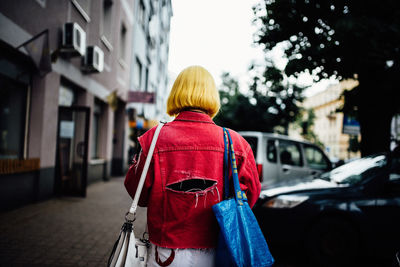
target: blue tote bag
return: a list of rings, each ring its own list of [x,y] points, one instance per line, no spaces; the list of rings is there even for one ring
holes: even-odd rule
[[[212,207],[220,228],[220,233],[218,243],[216,260],[217,266],[250,266],[254,267],[259,266],[272,266],[274,261],[262,232],[254,215],[250,207],[247,202],[247,198],[244,192],[240,188],[232,140],[229,132],[223,127],[224,133],[225,152],[224,159],[224,200]],[[234,188],[234,196],[229,198],[229,175],[228,153],[230,153],[230,160],[232,172],[232,177]]]

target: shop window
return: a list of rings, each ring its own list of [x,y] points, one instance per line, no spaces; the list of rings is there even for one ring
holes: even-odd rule
[[[103,111],[103,106],[102,102],[98,99],[95,99],[94,107],[93,112],[93,116],[91,134],[91,158],[94,159],[100,158],[99,145],[100,147],[100,136],[101,122],[101,118]]]
[[[73,90],[62,85],[60,86],[59,97],[59,106],[65,106],[69,107],[75,104],[76,104],[76,98],[74,90]]]
[[[24,158],[25,129],[26,119],[27,91],[27,86],[19,83],[0,74],[0,159],[20,159]]]

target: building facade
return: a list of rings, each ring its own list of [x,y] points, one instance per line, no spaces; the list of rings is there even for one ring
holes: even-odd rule
[[[134,109],[136,114],[143,120],[150,121],[166,119],[165,111],[166,109],[166,98],[168,95],[168,71],[167,67],[169,50],[170,21],[173,14],[170,0],[159,0],[155,1],[145,0],[135,1],[135,11],[136,13],[134,27],[134,32],[135,36],[132,48],[133,55],[131,64],[133,67],[133,74],[130,80],[130,90],[137,92],[153,94],[153,102],[147,103],[140,103],[132,99],[133,102],[128,104],[129,108]]]
[[[336,112],[343,104],[343,100],[341,96],[344,90],[350,90],[358,85],[358,81],[352,80],[346,80],[337,84],[331,85],[321,92],[307,98],[303,102],[302,106],[306,109],[313,109],[315,116],[313,131],[316,135],[319,141],[323,143],[327,155],[332,159],[339,159],[344,160],[355,157],[359,157],[359,153],[354,153],[349,151],[349,146],[350,134],[343,134],[343,124],[344,114],[340,112]],[[291,130],[290,136],[299,136],[299,132]],[[356,138],[360,138],[358,134]]]
[[[172,8],[170,0],[142,0],[135,1],[134,40],[132,44],[132,59],[131,57],[132,75],[130,81],[129,102],[127,106],[129,113],[129,131],[127,133],[130,147],[129,160],[138,147],[137,137],[156,124],[161,120],[168,121],[169,117],[165,114],[166,108],[166,99],[168,95],[169,85],[169,80],[167,68],[168,64],[169,44],[170,22],[172,15]]]
[[[148,60],[147,51],[140,50],[141,42],[148,42],[139,38],[140,34],[137,30],[138,5],[147,5],[145,1],[123,0],[66,0],[49,1],[43,0],[27,1],[17,0],[0,2],[0,153],[0,188],[1,210],[7,209],[60,194],[67,195],[85,196],[87,184],[100,180],[106,180],[111,176],[124,174],[128,165],[129,134],[128,121],[128,93],[136,82],[134,59]],[[148,69],[142,75],[153,76],[150,63]],[[156,60],[166,68],[168,61]],[[150,1],[162,5],[161,1]]]

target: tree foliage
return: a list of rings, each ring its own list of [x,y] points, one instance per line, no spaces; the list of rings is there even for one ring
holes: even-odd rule
[[[304,109],[306,110],[302,110],[302,112],[303,116],[298,116],[294,124],[295,127],[301,129],[301,135],[304,139],[316,144],[322,148],[324,145],[319,139],[317,135],[316,135],[314,131],[314,127],[316,116],[313,109]]]
[[[359,81],[359,86],[345,98],[345,110],[355,111],[360,122],[362,138],[362,151],[364,155],[388,149],[390,140],[390,121],[394,114],[400,111],[398,103],[398,88],[400,80],[400,13],[400,2],[396,0],[385,0],[378,2],[370,0],[361,1],[337,0],[267,0],[254,8],[255,14],[255,22],[259,27],[256,38],[256,42],[264,47],[267,52],[280,43],[285,42],[285,51],[288,61],[285,71],[288,75],[298,76],[301,72],[308,72],[315,75],[317,81],[323,78],[334,77],[341,79],[352,78],[356,77]]]
[[[271,80],[269,86],[266,86],[264,79],[259,77],[255,76],[251,85],[247,93],[240,92],[238,81],[227,72],[222,75],[222,85],[220,89],[221,109],[215,120],[217,124],[237,130],[261,131],[266,132],[278,132],[287,134],[288,124],[294,121],[299,113],[298,101],[302,99],[302,88],[289,83],[282,72],[272,65],[265,69],[264,76],[268,77],[267,80]]]
[[[259,100],[255,102],[251,97],[240,92],[239,82],[228,73],[223,73],[221,77],[222,79],[222,84],[220,89],[221,107],[220,111],[214,120],[219,125],[237,130],[242,130],[265,131],[270,132],[273,128],[269,121],[271,121],[272,117],[267,111],[267,107],[265,103],[269,101],[268,100],[258,95],[254,97]]]

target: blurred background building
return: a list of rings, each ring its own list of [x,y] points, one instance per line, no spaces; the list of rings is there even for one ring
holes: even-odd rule
[[[136,119],[141,116],[140,130],[144,130],[151,126],[151,121],[158,120],[164,112],[163,103],[168,81],[167,73],[169,40],[169,26],[172,10],[170,0],[148,1],[118,0],[22,1],[0,1],[0,204],[0,210],[7,209],[37,200],[49,198],[55,194],[85,196],[87,183],[107,179],[112,175],[121,175],[127,170],[129,159],[130,133],[138,127]]]
[[[316,94],[306,98],[302,103],[302,107],[307,110],[311,109],[315,116],[312,130],[319,142],[321,142],[328,156],[333,160],[344,160],[360,156],[360,151],[352,152],[349,148],[352,138],[359,140],[360,136],[359,131],[359,125],[351,125],[352,120],[348,118],[341,112],[337,112],[343,105],[343,99],[341,96],[344,90],[350,90],[359,84],[357,80],[346,80],[337,84],[331,85],[324,90]],[[301,137],[300,130],[291,128],[290,135],[298,138]]]
[[[158,1],[136,1],[135,4],[138,11],[134,27],[135,35],[132,48],[133,53],[131,65],[135,67],[130,80],[130,88],[138,92],[135,94],[142,96],[143,101],[130,103],[128,108],[134,108],[139,116],[146,119],[162,119],[165,115],[165,99],[168,95],[167,89],[168,81],[168,71],[167,67],[169,47],[170,19],[172,15],[172,9],[169,1],[163,0]]]

